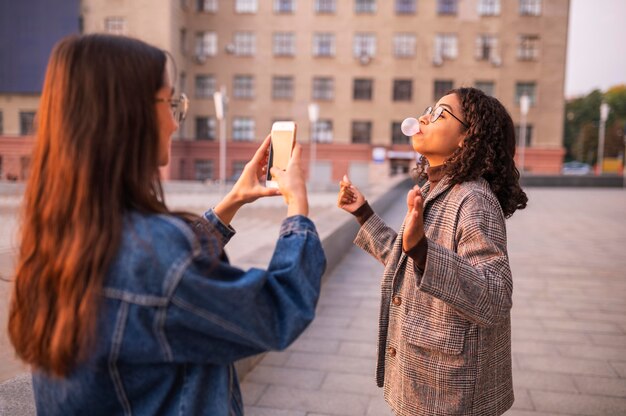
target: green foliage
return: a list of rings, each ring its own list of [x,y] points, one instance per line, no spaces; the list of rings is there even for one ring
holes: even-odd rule
[[[592,164],[595,164],[597,158],[598,134],[600,118],[600,105],[604,100],[611,108],[606,126],[604,157],[623,157],[624,147],[624,127],[626,123],[626,85],[619,85],[611,88],[604,93],[596,89],[586,96],[566,101],[564,124],[564,146],[566,150],[566,161],[577,160]]]

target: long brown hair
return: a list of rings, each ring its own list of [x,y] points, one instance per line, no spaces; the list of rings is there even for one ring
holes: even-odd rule
[[[163,51],[137,40],[119,36],[89,35],[65,38],[55,46],[48,63],[37,119],[37,129],[31,173],[26,187],[22,217],[21,240],[9,317],[9,335],[19,357],[35,367],[53,375],[65,376],[85,357],[94,339],[100,292],[106,271],[119,246],[124,212],[136,209],[145,213],[167,213],[158,172],[158,126],[154,100],[156,92],[164,85],[166,55]]]
[[[525,208],[528,200],[519,183],[520,175],[514,160],[516,145],[514,124],[510,115],[504,106],[496,99],[475,88],[458,88],[447,92],[445,95],[456,94],[460,101],[462,114],[469,127],[465,129],[466,136],[462,146],[453,153],[444,163],[444,173],[450,177],[450,183],[455,184],[476,179],[482,177],[487,181],[498,200],[506,218],[511,217],[516,210]],[[423,156],[417,166],[416,173],[424,179],[428,162]]]

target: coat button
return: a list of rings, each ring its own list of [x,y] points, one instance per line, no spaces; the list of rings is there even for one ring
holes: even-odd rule
[[[401,298],[399,296],[395,296],[394,298],[393,296],[392,303],[396,306],[400,306],[402,302]]]
[[[395,357],[396,355],[396,349],[393,347],[388,347],[387,350],[388,354],[392,357]]]

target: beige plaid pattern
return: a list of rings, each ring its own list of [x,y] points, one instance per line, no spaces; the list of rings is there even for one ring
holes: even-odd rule
[[[470,415],[483,416],[503,414],[514,403],[511,364],[510,314],[512,291],[512,279],[507,255],[505,220],[498,201],[486,182],[481,180],[450,186],[448,179],[444,177],[431,192],[429,182],[422,189],[426,197],[424,207],[424,222],[428,243],[427,263],[422,273],[402,251],[401,243],[404,224],[398,234],[387,226],[377,215],[373,215],[361,228],[354,243],[386,265],[381,284],[382,293],[379,323],[378,356],[376,378],[378,386],[384,387],[384,396],[397,415]]]

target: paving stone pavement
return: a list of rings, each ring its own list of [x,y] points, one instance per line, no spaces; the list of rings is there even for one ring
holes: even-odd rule
[[[626,415],[626,189],[529,188],[527,192],[530,200],[528,207],[507,220],[508,246],[514,281],[512,320],[513,377],[516,401],[508,416],[587,415]],[[284,352],[271,352],[243,381],[242,386],[247,416],[322,416],[326,415],[385,416],[392,414],[374,381],[377,320],[379,304],[379,282],[383,267],[356,247],[352,247],[324,284],[315,320],[300,338]],[[404,201],[399,200],[383,216],[389,225],[398,227],[405,213]]]

